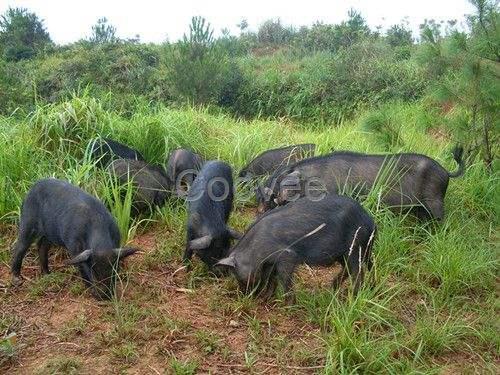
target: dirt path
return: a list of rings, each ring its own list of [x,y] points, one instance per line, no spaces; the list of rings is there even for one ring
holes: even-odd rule
[[[63,267],[64,256],[62,251],[53,251],[50,262],[53,272],[49,277],[40,278],[35,251],[30,252],[23,267],[24,285],[14,290],[7,287],[9,278],[7,264],[0,264],[1,303],[1,334],[12,333],[16,335],[15,356],[0,367],[0,372],[12,374],[55,373],[138,373],[142,374],[191,373],[312,373],[322,367],[324,350],[319,327],[307,322],[299,311],[290,311],[280,303],[271,304],[238,295],[234,282],[230,279],[217,279],[198,271],[188,275],[177,260],[166,264],[152,261],[151,257],[164,239],[161,232],[153,230],[136,238],[134,242],[143,249],[143,253],[128,261],[128,278],[122,282],[123,297],[120,303],[97,302],[85,291],[74,269]],[[305,277],[312,271],[304,271]]]

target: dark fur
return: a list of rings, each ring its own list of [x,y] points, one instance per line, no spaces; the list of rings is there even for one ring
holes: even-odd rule
[[[208,161],[203,167],[194,182],[188,194],[188,207],[187,240],[184,256],[184,262],[190,260],[194,253],[206,264],[210,267],[226,255],[230,245],[231,236],[228,231],[227,224],[233,205],[233,183],[231,166],[221,161]],[[223,200],[219,201],[215,201],[209,196],[208,189],[208,183],[215,178],[227,181],[229,191],[227,197]],[[212,236],[213,239],[208,247],[200,250],[193,250],[190,245],[190,241],[201,238],[208,235]],[[215,197],[222,197],[224,190],[222,183],[217,182],[213,184],[212,190]]]
[[[248,178],[266,175],[273,173],[280,166],[292,164],[304,158],[314,155],[316,145],[312,144],[299,144],[265,151],[257,156],[240,171],[239,176],[241,178]]]
[[[111,139],[107,138],[98,138],[92,141],[91,152],[92,160],[97,161],[97,165],[103,168],[107,167],[113,160],[122,159],[129,159],[143,161],[145,160],[143,156],[137,151],[125,145]]]
[[[93,286],[96,295],[103,298],[112,295],[114,288],[113,267],[118,267],[118,258],[112,250],[120,247],[120,235],[118,227],[114,219],[105,207],[99,200],[67,182],[55,179],[44,179],[36,183],[29,191],[22,204],[18,238],[13,250],[11,268],[14,280],[20,278],[22,263],[23,259],[34,240],[38,239],[39,259],[42,273],[49,273],[48,262],[48,251],[52,245],[65,247],[72,258],[91,248],[93,252],[92,257],[86,261],[78,264],[81,275],[85,283],[89,286]]]
[[[126,184],[130,178],[134,186],[133,205],[135,214],[147,211],[157,206],[163,206],[170,195],[171,188],[166,173],[162,167],[149,164],[143,161],[124,159],[114,160],[109,166],[108,170],[117,177],[121,184]]]
[[[197,173],[189,173],[184,175],[181,182],[176,180],[183,171],[194,171],[198,172],[202,168],[203,162],[202,158],[198,154],[186,149],[177,149],[172,151],[167,162],[167,176],[168,176],[170,185],[176,189],[182,187],[182,185],[186,185],[188,189],[192,185]],[[185,195],[185,191],[176,191],[179,196]]]
[[[303,198],[268,212],[252,225],[241,239],[232,249],[229,257],[221,261],[221,265],[229,266],[232,257],[234,262],[233,270],[241,287],[248,292],[260,286],[260,292],[270,298],[274,293],[277,279],[283,284],[286,293],[291,290],[293,273],[297,265],[306,264],[313,266],[330,266],[337,262],[344,266],[340,278],[335,282],[338,286],[349,273],[355,282],[355,290],[359,288],[363,275],[360,259],[371,269],[371,253],[376,227],[373,220],[360,204],[350,198],[336,195],[329,195],[320,201],[313,201]],[[323,224],[327,224],[312,235],[307,236]]]
[[[324,189],[330,193],[337,193],[343,189],[354,190],[360,196],[367,195],[376,180],[378,173],[384,165],[388,168],[394,167],[393,175],[389,185],[382,197],[382,202],[398,213],[403,208],[411,209],[420,219],[432,218],[440,221],[444,215],[444,199],[450,177],[457,177],[463,174],[464,170],[461,148],[457,148],[454,152],[454,157],[459,166],[458,170],[453,173],[448,172],[436,161],[424,155],[409,153],[389,155],[370,155],[352,152],[336,152],[323,156],[306,159],[287,167],[280,168],[268,179],[265,185],[273,190],[271,195],[263,193],[263,188],[258,189],[257,197],[260,211],[268,210],[276,206],[275,199],[281,204],[286,204],[284,192],[280,187],[281,182],[292,173],[296,172],[300,173],[301,189],[304,189],[303,183],[313,178],[321,179]]]

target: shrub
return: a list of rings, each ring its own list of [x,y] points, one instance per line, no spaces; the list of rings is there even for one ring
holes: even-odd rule
[[[35,13],[31,13],[27,9],[21,8],[9,8],[0,18],[0,49],[5,60],[10,61],[18,61],[24,59],[29,59],[35,56],[41,52],[47,47],[52,44],[50,37],[43,24],[43,21],[39,19]]]
[[[20,64],[10,63],[0,60],[0,113],[5,114],[9,114],[13,112],[19,107],[28,109],[33,103],[33,89],[27,85],[27,83],[24,79],[26,72],[24,65]]]
[[[170,67],[170,80],[174,94],[175,95],[185,100],[191,101],[197,104],[207,104],[217,102],[222,89],[224,86],[224,79],[228,71],[228,59],[226,54],[219,47],[215,42],[213,35],[213,31],[209,23],[204,19],[200,17],[194,17],[190,26],[190,31],[189,36],[184,35],[183,40],[174,45],[169,47],[169,53],[167,63]]]
[[[264,45],[280,45],[289,43],[292,39],[294,34],[293,28],[284,26],[279,19],[274,20],[270,19],[263,22],[261,26],[259,27],[257,35],[258,37],[258,42]]]
[[[310,121],[321,124],[331,122],[338,123],[351,116],[361,107],[384,102],[395,99],[410,101],[422,96],[427,84],[422,70],[412,60],[401,60],[394,54],[394,50],[382,40],[361,42],[348,48],[342,48],[337,54],[327,53],[317,53],[299,57],[288,51],[282,51],[271,56],[259,57],[249,57],[239,60],[244,78],[241,82],[240,93],[231,108],[238,114],[245,116],[290,117],[302,121]]]

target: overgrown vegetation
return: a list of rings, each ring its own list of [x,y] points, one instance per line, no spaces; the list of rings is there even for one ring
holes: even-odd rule
[[[102,18],[94,28],[91,39],[56,47],[49,41],[27,45],[34,53],[20,58],[5,58],[6,46],[14,44],[16,52],[25,48],[6,22],[14,16],[38,27],[27,27],[45,36],[42,22],[26,10],[11,10],[0,24],[0,166],[0,372],[22,364],[27,371],[42,373],[73,373],[95,371],[168,372],[182,374],[236,370],[260,372],[268,369],[325,373],[497,373],[499,356],[497,287],[500,190],[498,167],[498,11],[494,2],[474,0],[478,12],[469,18],[469,30],[459,32],[452,23],[446,29],[431,21],[422,26],[421,40],[415,41],[404,23],[391,27],[384,36],[368,28],[362,16],[353,10],[340,25],[317,24],[296,30],[274,19],[264,23],[255,34],[242,19],[239,37],[224,33],[217,39],[206,19],[194,18],[189,33],[180,41],[154,46],[117,38],[116,30]],[[449,170],[455,169],[450,149],[459,141],[469,148],[466,175],[450,182],[446,198],[444,223],[419,223],[413,218],[396,215],[378,205],[376,190],[362,203],[378,224],[372,287],[367,285],[354,297],[347,285],[339,291],[330,291],[331,274],[305,268],[297,278],[297,304],[287,308],[279,296],[271,305],[240,293],[232,278],[216,278],[197,263],[189,274],[181,270],[186,214],[183,202],[173,199],[146,217],[130,217],[131,186],[120,186],[89,160],[89,142],[97,136],[110,136],[140,151],[149,162],[163,164],[171,149],[187,146],[208,159],[222,159],[233,165],[235,172],[261,151],[292,143],[316,143],[318,155],[341,149],[365,152],[418,152],[432,157]],[[124,242],[136,241],[144,252],[131,258],[119,281],[119,292],[110,304],[94,301],[70,268],[62,268],[64,252],[54,250],[51,259],[52,275],[38,276],[36,257],[28,256],[23,271],[28,277],[24,286],[15,290],[8,288],[9,247],[14,241],[22,198],[37,179],[50,176],[66,179],[103,200],[117,220]],[[254,220],[253,199],[239,186],[231,226],[243,231]]]

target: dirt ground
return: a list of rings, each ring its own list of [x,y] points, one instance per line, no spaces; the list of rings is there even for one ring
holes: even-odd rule
[[[95,301],[83,287],[74,268],[64,266],[64,251],[51,251],[50,263],[52,274],[58,277],[44,285],[41,281],[35,251],[31,251],[25,260],[22,272],[26,281],[16,289],[10,287],[9,268],[5,262],[0,265],[1,316],[4,322],[0,334],[15,334],[15,356],[0,367],[0,373],[18,374],[47,373],[125,373],[140,374],[189,373],[189,365],[199,373],[314,373],[322,368],[325,353],[319,327],[309,323],[299,311],[290,311],[280,302],[266,304],[256,299],[237,298],[235,288],[226,289],[231,280],[206,277],[195,281],[195,287],[190,287],[190,276],[177,261],[165,264],[148,261],[148,254],[157,251],[157,244],[165,234],[153,230],[136,238],[134,243],[142,248],[143,252],[127,260],[128,278],[122,286],[123,298],[117,303]],[[317,288],[331,280],[331,272],[302,269],[300,278],[314,280]]]

